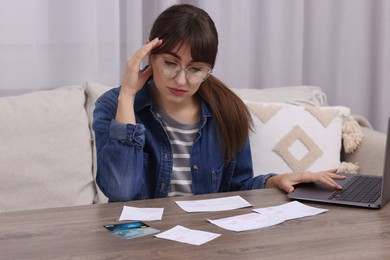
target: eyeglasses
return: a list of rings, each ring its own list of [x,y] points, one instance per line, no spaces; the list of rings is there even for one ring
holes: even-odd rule
[[[158,58],[156,61],[157,66],[159,67],[162,74],[164,76],[169,79],[173,79],[174,78],[183,70],[184,70],[187,81],[192,84],[199,84],[207,79],[212,72],[212,68],[205,66],[188,66],[187,68],[183,68],[175,62],[162,58]]]

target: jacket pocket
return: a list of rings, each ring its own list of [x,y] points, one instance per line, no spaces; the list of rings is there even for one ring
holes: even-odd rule
[[[212,190],[212,193],[217,193],[219,190],[220,185],[222,177],[223,169],[224,169],[224,165],[222,164],[223,165],[218,168],[219,169],[213,170],[211,172]]]
[[[221,171],[221,178],[218,191],[216,192],[227,192],[232,190],[230,189],[232,180],[235,170],[237,163],[236,161],[230,161],[225,165]]]

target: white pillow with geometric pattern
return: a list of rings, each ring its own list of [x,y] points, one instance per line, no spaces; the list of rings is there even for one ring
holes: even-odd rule
[[[244,101],[251,112],[255,127],[255,132],[250,134],[250,139],[254,169],[254,175],[260,175],[270,173],[282,174],[280,173],[310,171],[314,172],[332,169],[338,169],[340,165],[340,156],[342,145],[342,134],[343,118],[350,116],[350,108],[339,106],[305,106],[286,103],[270,103],[262,102]]]

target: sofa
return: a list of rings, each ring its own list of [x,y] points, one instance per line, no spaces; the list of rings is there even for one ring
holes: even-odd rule
[[[94,143],[94,135],[91,129],[93,108],[96,99],[111,87],[89,82],[82,85],[66,86],[49,90],[41,90],[14,96],[0,97],[0,214],[2,212],[82,205],[107,202],[107,198],[100,192],[95,182],[96,162],[96,153]],[[351,114],[341,120],[343,123],[348,118],[358,123],[360,138],[357,142],[352,152],[344,152],[341,136],[326,138],[323,133],[316,139],[329,143],[332,139],[336,145],[336,151],[331,154],[340,164],[343,160],[359,166],[357,172],[381,174],[383,167],[383,161],[386,137],[383,133],[375,131],[364,117]],[[320,88],[312,86],[291,86],[268,89],[232,89],[246,102],[257,105],[262,104],[289,104],[300,108],[307,106],[324,107],[328,106],[325,95]],[[261,131],[257,131],[260,120],[254,120],[255,128],[251,135],[252,155],[255,167],[255,174],[263,174],[256,164],[258,158],[267,158],[265,163],[272,162],[273,158],[267,157],[266,153],[275,151],[264,151],[258,141],[262,141]],[[250,108],[253,118],[257,117],[256,106]],[[325,167],[330,159],[325,158]]]

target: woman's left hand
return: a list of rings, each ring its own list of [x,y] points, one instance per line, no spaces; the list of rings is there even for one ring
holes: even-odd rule
[[[336,173],[338,169],[331,169],[333,170],[322,171],[314,173],[312,172],[288,173],[275,176],[268,179],[266,183],[266,187],[277,187],[286,192],[291,193],[294,189],[294,185],[301,183],[319,182],[331,188],[338,189],[343,189],[335,180],[341,180],[345,179],[345,176],[340,175]]]

